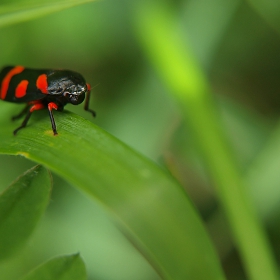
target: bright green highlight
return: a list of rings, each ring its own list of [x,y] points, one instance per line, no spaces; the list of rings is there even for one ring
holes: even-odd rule
[[[172,15],[166,15],[160,7],[150,4],[148,9],[137,9],[140,15],[150,13],[145,20],[141,20],[140,32],[143,30],[149,30],[148,34],[142,34],[141,38],[142,42],[145,46],[147,51],[156,63],[160,72],[164,77],[164,78],[172,88],[176,89],[175,93],[177,94],[180,99],[195,98],[204,93],[207,88],[207,82],[201,72],[198,65],[196,65],[193,57],[188,49],[188,45],[182,45],[179,34],[173,32],[176,27],[171,19],[167,19]],[[186,92],[190,95],[186,98]],[[166,34],[170,34],[167,39]],[[151,37],[153,41],[151,45]],[[163,56],[165,60],[161,60]],[[188,66],[192,64],[192,68]]]

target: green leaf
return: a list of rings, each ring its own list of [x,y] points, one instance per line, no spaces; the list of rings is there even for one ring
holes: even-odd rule
[[[1,194],[0,199],[0,259],[5,258],[15,252],[18,248],[24,244],[34,229],[40,218],[44,212],[48,203],[51,186],[51,180],[49,172],[41,166],[35,166],[20,177]]]
[[[110,211],[121,229],[164,279],[224,279],[218,259],[199,217],[192,204],[188,199],[184,191],[172,177],[157,166],[90,122],[70,112],[55,112],[55,118],[57,123],[58,135],[54,137],[47,112],[37,112],[37,119],[33,115],[28,126],[21,130],[15,138],[12,133],[18,122],[12,125],[7,121],[13,113],[11,109],[17,106],[1,103],[0,108],[0,153],[22,155],[32,160],[43,164],[53,171],[60,175],[74,185],[99,201]]]
[[[0,6],[0,28],[6,26],[17,23],[30,20],[44,16],[56,12],[69,8],[82,4],[92,2],[95,0],[72,0],[70,1],[62,1],[58,2],[52,1],[47,1],[39,2],[28,4],[14,4],[4,5]]]
[[[73,254],[75,255],[63,256],[55,258],[50,260],[36,268],[25,277],[22,280],[67,280],[86,280],[87,278],[85,265],[79,254]]]

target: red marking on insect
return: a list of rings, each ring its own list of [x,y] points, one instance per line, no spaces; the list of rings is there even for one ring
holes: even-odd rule
[[[15,95],[17,98],[21,98],[25,96],[27,92],[27,88],[29,81],[27,80],[22,80],[17,86],[15,91]]]
[[[0,99],[4,100],[7,94],[8,88],[9,88],[9,84],[13,76],[22,72],[25,68],[22,66],[17,66],[13,68],[6,74],[6,75],[3,80],[1,86]]]
[[[37,87],[42,93],[47,94],[48,92],[47,88],[48,89],[47,75],[46,74],[42,74],[40,75],[39,75],[36,81],[36,85]]]

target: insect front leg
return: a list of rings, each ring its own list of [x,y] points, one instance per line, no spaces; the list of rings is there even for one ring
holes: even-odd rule
[[[89,84],[87,84],[88,92],[87,90],[86,96],[84,110],[85,110],[92,113],[93,117],[96,117],[96,112],[93,110],[89,109],[89,105],[90,97],[91,88]]]

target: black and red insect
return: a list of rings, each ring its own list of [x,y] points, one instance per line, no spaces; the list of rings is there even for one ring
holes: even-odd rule
[[[14,131],[14,136],[21,129],[25,127],[27,124],[32,112],[46,108],[48,109],[54,135],[58,134],[52,110],[57,110],[62,111],[65,105],[68,103],[75,105],[82,103],[85,98],[85,103],[84,110],[91,112],[94,116],[96,115],[94,111],[89,109],[90,90],[90,86],[79,73],[67,70],[35,69],[26,68],[22,66],[9,66],[2,69],[0,73],[0,99],[10,102],[17,103],[27,103],[26,107],[17,115],[11,118],[14,120],[26,115],[21,125]]]

